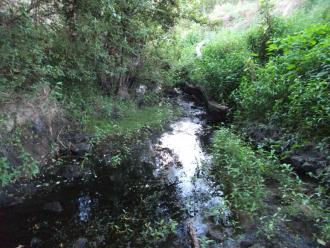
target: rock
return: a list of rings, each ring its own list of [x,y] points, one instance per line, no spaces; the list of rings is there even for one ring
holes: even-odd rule
[[[45,128],[45,124],[39,117],[37,120],[33,121],[32,126],[32,130],[36,133],[42,133]]]
[[[59,148],[59,154],[64,155],[73,155],[82,156],[91,151],[92,147],[89,143],[90,137],[85,134],[81,133],[78,131],[71,131],[66,133],[61,137],[59,138],[60,142],[59,143],[60,147]]]
[[[207,104],[207,108],[208,118],[211,123],[215,123],[224,122],[226,119],[228,112],[229,114],[229,109],[227,106],[221,105],[213,101],[208,101]]]
[[[222,241],[224,240],[226,236],[225,233],[221,227],[222,226],[214,225],[209,225],[207,233],[207,236],[212,239],[218,241]]]
[[[42,246],[42,240],[36,237],[35,237],[31,239],[30,246],[32,248],[41,248]]]
[[[145,93],[146,93],[148,88],[147,87],[146,85],[139,85],[139,87],[137,87],[136,92],[136,93],[141,95],[145,95]]]
[[[5,206],[15,205],[17,203],[17,199],[12,195],[9,195],[2,191],[0,193],[0,207]]]
[[[193,97],[196,102],[205,106],[206,106],[208,100],[207,99],[206,95],[202,89],[201,87],[197,86],[190,85],[186,83],[186,84],[181,85],[181,87],[180,87],[183,92],[186,93],[192,97]]]
[[[254,244],[248,248],[264,248],[266,247],[262,245],[257,243],[258,244]]]
[[[295,155],[289,158],[291,164],[295,167],[300,167],[304,162],[304,157],[302,156]]]
[[[87,247],[88,240],[85,238],[81,238],[83,237],[79,238],[78,241],[77,239],[73,246],[73,248],[83,248]]]
[[[245,240],[241,241],[239,245],[240,247],[241,248],[248,248],[253,246],[254,245],[252,241],[250,240]]]
[[[256,227],[256,223],[252,216],[244,212],[240,211],[238,211],[237,214],[237,216],[241,225],[241,226],[246,232],[254,230]]]
[[[164,90],[164,94],[167,96],[172,98],[176,97],[180,95],[180,91],[176,88],[167,88],[165,89]]]
[[[71,148],[70,149],[70,150],[73,155],[82,156],[90,152],[91,152],[92,148],[91,144],[85,143],[80,143],[76,144],[72,144]]]
[[[317,163],[313,164],[309,162],[304,162],[302,165],[302,169],[304,173],[313,172],[315,172],[318,168],[318,167]]]
[[[64,133],[62,137],[63,142],[68,143],[70,143],[69,142],[74,144],[81,143],[86,143],[89,139],[89,138],[86,134],[82,133],[79,131],[69,131],[65,133]]]
[[[229,108],[227,106],[221,105],[214,101],[209,100],[201,87],[197,86],[193,86],[188,84],[183,84],[181,87],[182,91],[193,97],[194,100],[198,103],[202,105],[206,108],[208,116],[208,120],[212,123],[215,123],[224,122],[229,112]]]
[[[290,163],[295,170],[296,171],[300,174],[306,174],[311,172],[316,174],[318,170],[326,168],[327,164],[327,159],[321,154],[316,151],[304,149],[300,150],[302,151],[297,151],[293,154],[285,159],[285,162]]]
[[[61,203],[57,201],[53,202],[51,202],[44,205],[43,209],[46,210],[57,213],[61,213],[63,210]]]

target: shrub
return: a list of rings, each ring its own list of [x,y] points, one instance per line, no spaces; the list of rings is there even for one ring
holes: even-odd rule
[[[267,122],[271,121],[279,126],[291,128],[297,128],[306,134],[312,135],[316,135],[319,130],[325,131],[330,122],[330,101],[328,95],[329,90],[330,60],[330,26],[327,24],[319,24],[306,29],[302,32],[282,38],[278,38],[272,41],[268,48],[269,53],[273,56],[272,60],[263,67],[259,67],[256,71],[256,79],[251,81],[246,77],[235,94],[235,98],[238,105],[238,109],[237,116],[242,119],[255,120],[255,119]],[[323,131],[322,136],[327,136],[329,133]]]
[[[245,40],[243,37],[234,33],[224,32],[219,34],[217,38],[203,49],[203,56],[201,59],[197,59],[195,64],[196,68],[193,77],[194,81],[198,83],[204,87],[209,95],[219,101],[230,102],[230,95],[239,85],[241,79],[244,74],[244,66],[248,56]]]
[[[259,148],[255,150],[231,130],[226,128],[222,128],[215,132],[212,150],[213,160],[212,173],[216,181],[224,191],[226,198],[230,204],[231,210],[236,214],[242,213],[254,216],[259,230],[266,238],[271,239],[278,234],[287,218],[294,216],[303,216],[314,224],[316,228],[316,235],[321,238],[327,240],[329,239],[329,199],[326,187],[320,186],[317,189],[305,192],[303,183],[295,173],[290,165],[286,164],[281,164],[276,156],[274,151],[269,152]],[[270,210],[269,205],[269,193],[274,191],[274,186],[277,187],[276,191],[280,200],[279,204],[277,209]]]
[[[253,150],[249,147],[237,136],[228,129],[223,128],[217,131],[214,137],[212,153],[214,157],[213,171],[218,182],[221,182],[222,186],[231,205],[234,210],[246,211],[251,214],[256,211],[261,209],[263,205],[262,201],[265,193],[264,186],[264,181],[263,174],[266,168],[262,160],[256,158]]]

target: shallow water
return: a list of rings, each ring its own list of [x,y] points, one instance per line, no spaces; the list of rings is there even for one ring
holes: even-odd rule
[[[196,230],[197,235],[201,237],[207,235],[209,221],[207,217],[212,209],[217,207],[224,209],[224,202],[222,198],[222,192],[214,188],[212,181],[207,178],[207,171],[211,161],[211,157],[206,151],[201,142],[201,136],[207,127],[204,116],[206,114],[203,108],[196,106],[193,102],[185,101],[180,101],[179,104],[183,109],[186,116],[171,125],[171,131],[165,132],[161,137],[157,146],[166,150],[170,150],[172,154],[165,156],[158,156],[157,163],[156,175],[161,175],[170,181],[178,181],[177,186],[180,201],[184,207],[187,214],[186,223],[190,222]],[[176,157],[176,163],[171,163],[171,159],[169,160],[172,156]],[[229,211],[224,211],[225,217],[229,215]]]
[[[124,224],[127,218],[134,231],[142,231],[146,220],[175,219],[179,224],[176,237],[164,243],[163,247],[172,247],[173,241],[181,247],[189,247],[190,239],[187,233],[187,224],[191,222],[199,237],[205,237],[208,230],[208,224],[217,222],[217,220],[210,221],[210,216],[214,217],[213,208],[224,209],[222,193],[214,187],[211,180],[207,176],[207,170],[211,159],[201,141],[201,137],[207,128],[204,110],[189,101],[179,99],[178,103],[185,115],[171,125],[169,131],[165,132],[151,144],[146,145],[147,149],[140,152],[139,158],[134,161],[128,161],[123,165],[117,168],[109,167],[96,163],[88,178],[72,181],[65,179],[57,178],[51,182],[40,182],[40,185],[51,185],[52,190],[35,196],[18,205],[0,209],[0,247],[8,248],[15,247],[29,247],[32,242],[39,242],[42,247],[71,247],[74,242],[82,237],[87,239],[90,245],[98,247],[107,247],[110,243],[112,247],[144,247],[142,243],[129,237],[123,232],[115,235],[110,226]],[[220,219],[225,219],[229,212],[224,211]],[[69,162],[78,163],[75,159]]]

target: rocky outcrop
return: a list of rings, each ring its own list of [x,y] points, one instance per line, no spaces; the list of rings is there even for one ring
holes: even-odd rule
[[[207,112],[208,121],[213,124],[218,123],[225,122],[227,118],[227,116],[229,112],[229,108],[226,106],[218,103],[209,99],[201,87],[187,84],[182,84],[180,87],[182,91],[190,96],[194,101],[203,106],[206,108]]]
[[[313,146],[305,146],[305,147],[299,150],[292,152],[285,160],[285,162],[290,163],[295,170],[296,171],[300,174],[303,174],[314,173],[318,174],[327,167],[329,162],[324,154],[322,154],[316,150]]]
[[[66,133],[62,135],[60,145],[59,154],[63,155],[84,156],[85,154],[90,153],[92,149],[92,145],[90,143],[90,137],[78,131],[72,131],[70,132],[66,132]]]

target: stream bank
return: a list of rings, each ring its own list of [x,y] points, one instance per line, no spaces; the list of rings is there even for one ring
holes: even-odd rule
[[[152,135],[145,139],[137,139],[130,149],[130,156],[123,158],[119,161],[115,161],[116,156],[115,147],[125,149],[127,142],[109,143],[103,142],[101,146],[96,150],[82,174],[77,172],[76,177],[72,177],[81,163],[83,158],[69,156],[62,160],[64,165],[62,174],[55,173],[50,177],[41,177],[34,181],[34,192],[28,197],[7,207],[3,206],[0,210],[0,214],[2,222],[0,230],[1,247],[103,247],[111,244],[111,247],[129,246],[134,247],[154,246],[165,247],[190,247],[191,239],[188,233],[189,224],[195,230],[199,238],[204,239],[210,235],[209,224],[215,227],[220,220],[226,218],[227,212],[223,211],[223,217],[208,211],[214,208],[224,207],[221,190],[214,188],[204,172],[209,164],[210,158],[201,142],[201,136],[207,137],[206,111],[187,99],[178,98],[177,104],[182,110],[183,116],[172,124],[168,130],[161,135]]]
[[[300,218],[289,223],[300,230],[292,232],[283,224],[278,243],[270,242],[259,234],[255,221],[242,213],[239,228],[236,226],[221,187],[221,182],[212,176],[212,157],[208,151],[213,131],[206,121],[207,113],[206,109],[192,101],[179,91],[174,104],[184,113],[160,134],[150,134],[147,139],[137,136],[136,142],[130,144],[130,155],[116,162],[116,148],[127,149],[128,141],[120,140],[116,143],[105,140],[100,147],[96,149],[83,176],[78,174],[74,180],[59,177],[45,178],[36,185],[41,190],[17,205],[0,208],[1,225],[0,230],[1,248],[28,247],[160,247],[164,248],[181,247],[223,247],[230,248],[253,247],[281,247],[280,244],[284,244],[288,247],[318,247],[309,235],[314,231],[304,228],[309,224]],[[267,198],[267,210],[271,215],[278,205],[276,186]],[[82,162],[75,157],[67,157],[63,164],[79,166]],[[297,240],[294,235],[301,235]]]

